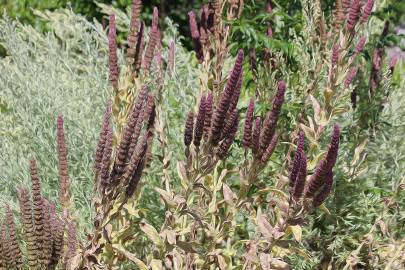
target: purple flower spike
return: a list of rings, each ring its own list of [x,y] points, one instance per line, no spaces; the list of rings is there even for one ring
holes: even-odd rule
[[[276,127],[278,119],[284,99],[285,89],[286,91],[286,85],[284,81],[279,81],[278,84],[278,89],[273,101],[273,104],[272,109],[267,115],[266,119],[264,120],[263,127],[260,138],[260,145],[261,151],[265,151],[265,150],[268,146],[275,132]]]
[[[307,174],[307,158],[304,152],[302,152],[301,155],[301,162],[300,167],[294,186],[293,193],[293,197],[295,201],[297,201],[301,198],[305,187],[305,183]]]
[[[350,7],[349,16],[347,22],[347,29],[351,31],[352,30],[354,29],[359,19],[360,13],[360,0],[353,0]]]
[[[326,199],[330,193],[332,189],[333,183],[333,173],[331,169],[326,176],[324,185],[320,192],[315,196],[312,202],[313,207],[315,207],[315,208],[321,205]]]
[[[361,19],[360,19],[362,23],[366,23],[367,22],[369,17],[371,14],[374,4],[374,0],[368,0],[364,7],[363,12]]]
[[[339,44],[335,44],[332,49],[332,55],[331,57],[332,67],[335,67],[337,64],[339,56],[339,52],[340,48]]]
[[[191,143],[193,139],[193,135],[194,119],[194,114],[191,110],[188,114],[185,127],[184,136],[184,144],[188,147]]]
[[[296,150],[290,175],[289,177],[290,183],[289,181],[290,187],[294,187],[295,181],[296,183],[297,176],[301,166],[302,158],[302,157],[304,154],[303,147],[304,149],[304,143],[305,137],[303,132],[301,131],[299,134],[298,139],[297,150]]]
[[[353,67],[349,72],[345,80],[344,85],[346,88],[349,87],[349,86],[355,77],[357,73],[358,69],[357,67]]]
[[[252,98],[249,103],[249,105],[246,114],[244,129],[243,140],[243,145],[246,149],[251,147],[252,143],[252,132],[253,124],[254,104],[254,99]]]
[[[205,117],[206,97],[204,96],[202,96],[200,100],[199,110],[197,116],[194,131],[194,140],[193,142],[196,147],[200,146],[200,143],[202,138],[204,125]]]

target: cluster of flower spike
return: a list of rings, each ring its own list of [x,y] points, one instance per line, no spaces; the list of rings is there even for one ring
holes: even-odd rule
[[[142,0],[133,0],[132,3],[130,24],[128,37],[127,60],[128,63],[136,73],[140,71],[142,67],[145,71],[149,71],[153,60],[155,56],[155,51],[160,43],[160,33],[158,23],[158,10],[155,6],[153,10],[152,26],[149,35],[149,41],[145,49],[145,28],[144,24],[140,19],[140,15],[142,7]],[[110,14],[108,38],[109,44],[109,78],[115,90],[118,88],[119,70],[117,52],[115,14]]]
[[[325,157],[317,165],[314,173],[310,178],[308,183],[306,183],[307,169],[307,158],[304,151],[304,133],[300,131],[298,138],[297,150],[296,151],[291,169],[289,178],[290,190],[291,196],[297,203],[303,196],[308,199],[312,199],[312,207],[318,207],[324,202],[331,191],[333,182],[333,168],[336,162],[338,153],[340,131],[339,126],[335,125],[332,134],[328,151]]]
[[[123,130],[121,139],[119,144],[115,150],[115,160],[113,157],[113,139],[112,128],[110,123],[111,113],[111,105],[108,103],[100,133],[96,151],[95,159],[96,163],[95,168],[97,187],[102,195],[106,191],[111,191],[122,192],[114,189],[119,185],[124,186],[127,197],[130,197],[134,192],[142,174],[142,172],[147,162],[147,154],[150,150],[152,141],[155,112],[154,96],[145,85],[140,91],[129,116],[126,125]]]
[[[64,231],[65,223],[76,226],[67,219],[62,220],[57,214],[55,204],[45,199],[41,192],[41,185],[36,161],[33,158],[30,162],[30,171],[32,183],[32,200],[30,197],[30,193],[28,189],[24,187],[20,188],[17,193],[20,206],[21,218],[23,229],[24,238],[27,248],[28,265],[33,269],[54,269],[63,255],[64,239]],[[67,151],[63,121],[63,117],[59,115],[57,121],[57,145],[59,165],[59,173],[60,187],[59,196],[62,208],[66,210],[69,200],[69,188],[70,184],[68,175],[67,156]],[[11,269],[21,269],[22,262],[21,253],[15,233],[13,218],[11,212],[7,210],[6,222],[3,227],[2,242],[5,243],[1,249],[2,255],[6,260],[0,262],[5,264]],[[70,259],[67,252],[64,257],[65,262]]]
[[[360,20],[361,23],[367,23],[368,19],[371,14],[374,4],[374,0],[367,0],[367,2],[358,0],[336,0],[334,20],[334,29],[335,31],[339,30],[342,25],[346,20],[346,27],[348,31],[353,31]]]
[[[370,17],[374,4],[374,0],[363,1],[357,0],[349,1],[351,0],[336,0],[336,4],[334,16],[334,30],[336,34],[340,29],[344,22],[346,22],[346,28],[351,37],[353,37],[355,28],[358,23],[366,23]],[[336,42],[331,49],[331,60],[332,72],[335,72],[337,66],[340,62],[340,41]],[[353,54],[350,62],[353,63],[355,59],[363,50],[367,40],[365,36],[361,36],[353,48]],[[344,83],[345,88],[349,87],[351,83],[354,79],[357,73],[358,67],[353,67],[353,65],[347,73]]]
[[[209,41],[209,37],[214,31],[214,17],[215,11],[213,6],[211,3],[203,6],[200,11],[200,21],[201,22],[197,23],[197,19],[195,14],[192,10],[188,13],[190,30],[195,50],[197,57],[200,61],[203,61],[204,55],[204,47],[208,46]]]
[[[267,163],[275,149],[278,139],[278,137],[275,132],[282,105],[284,101],[284,98],[286,87],[285,81],[279,81],[277,85],[277,91],[274,97],[271,110],[263,121],[258,116],[254,121],[254,100],[250,101],[247,111],[245,121],[243,139],[243,144],[246,149],[250,148],[255,159],[263,163]]]
[[[38,171],[35,160],[30,160],[30,166],[32,185],[32,201],[29,190],[25,187],[19,188],[17,193],[20,207],[21,222],[23,227],[23,234],[27,250],[27,262],[30,269],[54,269],[63,255],[64,229],[64,221],[57,215],[54,203],[47,200],[42,196]],[[23,269],[23,259],[22,252],[17,237],[13,215],[8,205],[6,208],[6,218],[2,224],[2,228],[0,248],[0,269]]]
[[[60,188],[59,195],[61,204],[65,209],[68,205],[70,200],[69,193],[69,187],[70,183],[68,174],[67,155],[67,149],[65,140],[64,123],[63,117],[60,114],[57,119],[57,143],[59,166]]]
[[[224,90],[220,95],[214,108],[212,92],[205,96],[201,97],[198,112],[194,122],[194,113],[190,112],[187,117],[184,135],[184,142],[188,149],[192,142],[198,151],[203,136],[208,144],[216,148],[216,154],[220,159],[224,159],[235,137],[239,122],[239,115],[236,107],[238,102],[242,84],[243,69],[242,65],[244,56],[243,50],[239,50],[235,63]]]
[[[374,0],[368,0],[365,4],[362,11],[362,4],[360,0],[354,0],[350,3],[350,7],[347,8],[349,15],[348,13],[347,24],[347,29],[351,31],[352,30],[356,27],[356,25],[359,21],[359,19],[361,23],[366,23],[371,14],[374,4]]]

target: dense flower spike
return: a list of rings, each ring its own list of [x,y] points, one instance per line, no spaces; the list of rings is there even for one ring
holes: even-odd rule
[[[363,23],[367,22],[369,17],[371,14],[374,4],[374,0],[368,0],[363,9],[363,12],[360,21]]]
[[[305,197],[313,197],[317,191],[321,188],[324,183],[324,181],[325,177],[328,172],[327,167],[327,163],[326,159],[322,159],[318,164],[313,175],[310,177],[308,185],[305,192]]]
[[[152,24],[152,28],[151,28],[149,41],[145,53],[143,66],[145,70],[149,71],[154,55],[155,49],[157,45],[160,41],[159,38],[158,17],[158,11],[156,7],[154,7],[153,13]]]
[[[9,232],[9,251],[12,257],[12,268],[18,269],[22,269],[23,265],[23,261],[22,254],[18,241],[16,233],[14,219],[13,215],[9,206],[7,204],[6,209],[6,219],[7,225]]]
[[[299,132],[297,147],[293,161],[291,172],[289,178],[289,183],[290,187],[294,187],[297,177],[298,173],[299,173],[302,161],[302,159],[304,152],[303,150],[304,146],[304,134],[301,130],[301,132]]]
[[[126,163],[130,160],[140,137],[142,128],[143,128],[146,121],[148,126],[149,125],[153,126],[154,118],[154,107],[155,109],[154,100],[154,95],[150,92],[147,97],[147,99],[144,105],[143,104],[144,108],[139,107],[139,116],[132,134],[130,141],[129,149],[128,149],[126,157]]]
[[[332,189],[333,183],[333,172],[334,171],[330,170],[325,177],[325,182],[322,188],[319,193],[315,196],[312,202],[312,206],[316,208],[317,207],[321,205],[326,199],[330,193]]]
[[[102,126],[100,130],[99,135],[98,142],[96,147],[95,162],[94,168],[96,175],[99,173],[101,166],[106,139],[108,129],[112,111],[112,104],[110,99],[107,103],[107,104],[103,119]]]
[[[128,119],[125,127],[122,133],[122,137],[117,151],[116,158],[116,162],[114,166],[114,172],[119,178],[125,166],[125,162],[127,161],[127,155],[131,141],[132,136],[134,132],[139,118],[142,118],[141,113],[142,115],[142,108],[147,99],[148,87],[145,86],[141,88],[134,106]]]
[[[131,197],[134,193],[142,175],[142,173],[146,163],[148,148],[150,148],[151,139],[153,135],[151,132],[146,132],[142,140],[132,158],[129,163],[127,169],[124,174],[125,179],[129,175],[128,181],[129,179],[128,185],[126,191],[126,196],[127,198]]]
[[[353,0],[350,7],[349,16],[347,22],[347,29],[349,30],[353,30],[355,27],[359,19],[360,13],[360,0]]]
[[[260,142],[261,124],[261,118],[259,117],[257,117],[255,121],[255,125],[253,130],[252,139],[252,152],[254,156],[258,156],[260,151]]]
[[[2,253],[0,257],[0,259],[4,268],[5,269],[12,268],[12,255],[11,251],[10,240],[7,232],[7,228],[6,221],[4,221],[1,225],[1,243]]]
[[[232,97],[229,106],[228,110],[228,114],[227,117],[229,116],[232,111],[236,109],[237,105],[240,95],[242,85],[243,71],[242,71],[239,78],[234,91],[232,95]]]
[[[156,47],[156,45],[158,42],[158,31],[160,31],[156,28],[152,28],[151,32],[150,30],[150,35],[148,45],[145,52],[143,66],[145,70],[149,71],[154,56],[154,52]]]
[[[325,179],[327,175],[332,169],[336,162],[338,153],[339,143],[340,130],[339,126],[335,125],[332,135],[331,140],[328,151],[324,159],[322,159],[320,163],[316,166],[315,172],[311,177],[307,188],[305,193],[305,197],[313,197],[318,190],[325,184]]]
[[[143,118],[145,123],[147,123],[147,129],[149,130],[154,129],[155,122],[156,116],[156,112],[155,107],[156,109],[155,100],[155,96],[152,92],[148,95],[148,99],[146,105],[147,105],[145,111],[144,118]]]
[[[33,158],[30,162],[30,169],[32,185],[32,189],[33,211],[33,217],[34,225],[36,240],[36,249],[38,253],[42,249],[43,241],[43,225],[42,206],[42,202],[41,187],[36,162]]]
[[[58,150],[59,172],[60,188],[59,195],[60,201],[63,207],[67,207],[70,201],[69,190],[70,183],[68,174],[67,155],[67,149],[65,139],[64,126],[64,122],[63,117],[59,114],[57,121],[57,142]]]
[[[202,46],[200,38],[200,34],[196,19],[195,13],[192,11],[191,10],[188,14],[189,18],[189,22],[190,30],[194,46],[195,51],[198,59],[201,61],[203,60],[203,53]]]
[[[137,147],[132,155],[130,160],[129,160],[122,177],[123,184],[125,185],[129,183],[134,173],[138,167],[142,159],[144,159],[146,151],[148,135],[146,132],[143,137],[141,141],[137,146]]]
[[[233,124],[230,130],[227,134],[223,141],[221,143],[218,148],[217,155],[220,159],[224,159],[226,156],[232,144],[236,134],[238,128],[239,120],[239,116],[236,112],[234,119]]]
[[[355,77],[357,73],[358,69],[357,67],[353,67],[349,72],[346,77],[345,82],[344,80],[344,85],[346,88],[350,86],[351,83]]]
[[[67,248],[64,260],[66,264],[76,253],[79,243],[77,239],[77,232],[76,225],[72,222],[68,222],[67,225]]]
[[[332,169],[335,164],[337,159],[339,146],[340,128],[338,125],[335,125],[333,131],[328,151],[326,156],[327,164],[327,169],[330,170]]]
[[[307,174],[307,158],[304,152],[302,151],[300,156],[301,161],[300,162],[300,167],[294,185],[292,194],[295,201],[298,201],[302,196],[305,187],[305,183]]]
[[[331,59],[332,67],[335,67],[337,64],[339,57],[339,51],[340,49],[339,44],[334,44],[333,49],[332,47],[332,52]]]
[[[116,34],[115,15],[111,13],[109,20],[109,31],[108,35],[109,47],[109,78],[115,90],[118,88],[118,84],[119,70],[117,52]]]
[[[262,156],[261,160],[263,164],[266,164],[272,155],[276,147],[278,140],[278,136],[275,134],[272,139],[269,145],[264,152]]]
[[[184,144],[188,147],[191,143],[193,139],[193,135],[194,117],[194,113],[191,111],[190,111],[187,116],[184,133]]]
[[[134,64],[135,62],[136,48],[137,44],[139,27],[140,21],[140,15],[142,7],[142,1],[140,0],[133,0],[132,2],[131,13],[131,17],[128,36],[128,46],[127,55],[128,63],[130,64]]]
[[[141,160],[145,158],[145,156],[148,140],[148,133],[145,133],[142,138],[140,142],[137,146],[134,152],[131,156],[131,158],[128,162],[128,166],[126,166],[122,178],[123,183],[126,184],[130,183],[131,180],[134,173],[139,166],[141,162]]]
[[[342,5],[341,0],[336,0],[335,3],[334,23],[334,31],[337,32],[341,27],[345,19],[345,15],[344,10]]]
[[[254,105],[254,98],[250,99],[249,105],[247,109],[245,120],[243,138],[243,142],[242,140],[243,145],[246,149],[251,147],[252,145],[252,133],[253,123]]]
[[[51,262],[52,256],[52,251],[53,247],[52,236],[51,226],[50,221],[51,223],[50,216],[50,207],[49,202],[45,199],[43,197],[42,202],[42,209],[44,225],[44,235],[43,242],[42,257],[44,262],[45,263],[43,264],[48,266]]]
[[[194,140],[193,142],[195,146],[199,147],[202,138],[204,126],[205,117],[205,113],[206,101],[205,103],[206,97],[204,96],[202,96],[200,100],[200,103],[198,112],[195,125],[194,132]]]
[[[281,109],[281,107],[284,101],[284,97],[286,86],[285,82],[283,81],[279,81],[277,87],[278,89],[273,101],[272,110],[268,113],[266,118],[264,121],[263,126],[260,137],[260,145],[261,151],[265,151],[265,150],[268,146],[275,132],[276,127],[278,119]]]
[[[57,265],[62,255],[63,248],[64,244],[64,225],[61,219],[57,216],[56,211],[56,207],[55,205],[52,201],[50,204],[50,221],[52,232],[53,251],[52,254],[51,269]]]
[[[221,138],[222,139],[227,138],[229,134],[233,128],[237,117],[238,117],[238,112],[235,108],[232,112],[230,112],[225,121],[224,127],[222,131]]]
[[[27,258],[28,264],[30,268],[35,268],[37,265],[37,260],[36,241],[33,221],[32,220],[32,209],[30,197],[29,192],[27,188],[21,188],[17,191],[20,208],[21,219],[23,226],[23,231],[25,240],[27,247]]]
[[[242,72],[243,67],[242,66],[243,59],[244,55],[243,50],[239,50],[234,66],[226,85],[225,90],[221,94],[219,98],[218,105],[213,116],[213,119],[211,133],[211,138],[213,145],[217,145],[221,138],[221,134],[225,119],[233,96],[238,84],[238,80],[240,79]]]
[[[109,175],[110,169],[110,163],[112,154],[113,138],[113,132],[111,127],[108,127],[107,132],[106,140],[101,166],[99,177],[99,183],[102,189],[104,189],[109,183],[109,179],[110,173]]]
[[[141,67],[143,59],[143,53],[145,44],[144,43],[144,23],[142,22],[141,21],[140,28],[136,45],[135,56],[134,55],[135,66],[135,70],[138,71],[142,68]]]
[[[206,141],[210,133],[211,127],[211,123],[213,112],[213,96],[211,92],[207,95],[205,103],[205,109],[204,128],[204,137]]]
[[[362,36],[364,37],[361,37],[356,45],[355,49],[355,53],[358,54],[362,51],[365,45],[366,41],[366,37]]]

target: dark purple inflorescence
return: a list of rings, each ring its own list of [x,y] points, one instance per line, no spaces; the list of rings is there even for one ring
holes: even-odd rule
[[[336,163],[339,145],[340,129],[338,125],[335,125],[332,135],[331,140],[328,151],[326,155],[317,166],[314,173],[309,180],[309,184],[305,192],[305,197],[312,197],[325,185],[327,177],[331,172],[333,167]]]

